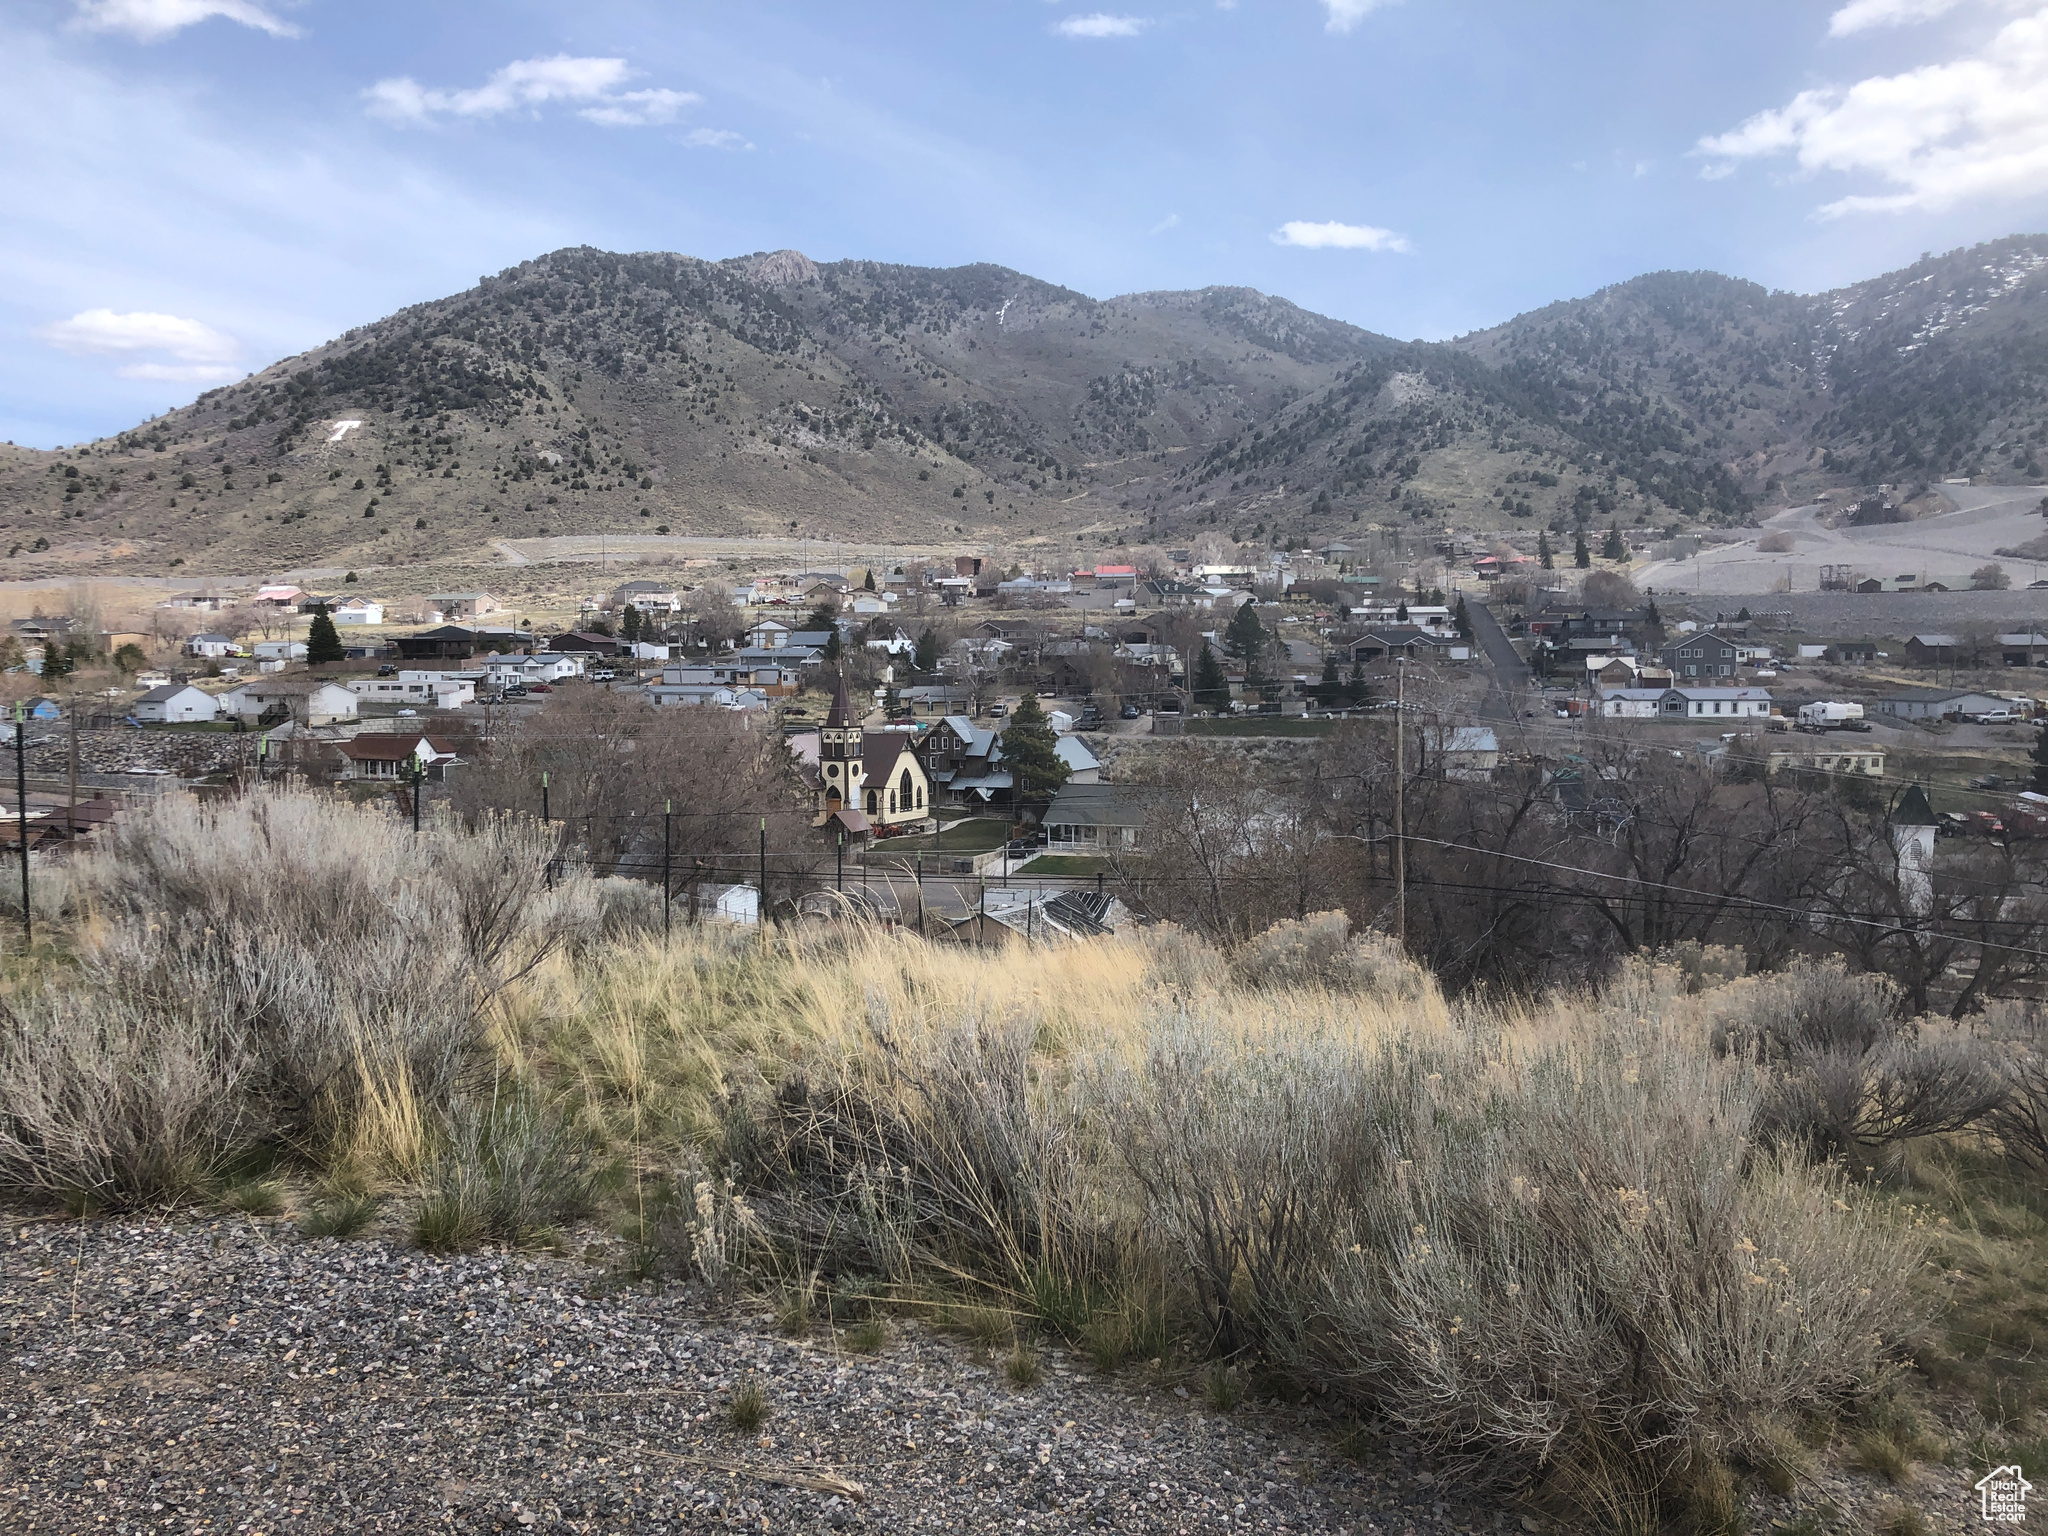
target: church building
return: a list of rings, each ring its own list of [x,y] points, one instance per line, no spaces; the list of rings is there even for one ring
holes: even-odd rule
[[[867,835],[928,822],[931,818],[929,780],[912,749],[915,733],[901,730],[865,731],[854,716],[842,676],[820,734],[818,765],[818,827],[837,826],[854,835]]]

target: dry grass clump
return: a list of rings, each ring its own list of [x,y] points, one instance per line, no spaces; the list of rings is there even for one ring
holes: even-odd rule
[[[362,1176],[408,1176],[420,1150],[420,1105],[443,1106],[491,1068],[484,1018],[497,996],[555,947],[590,927],[579,890],[545,890],[546,845],[531,826],[503,819],[466,831],[443,822],[417,837],[390,817],[306,793],[274,790],[215,805],[175,796],[109,827],[69,870],[68,934],[74,963],[9,999],[0,1015],[0,1188],[104,1205],[154,1200],[198,1189],[223,1165],[267,1146],[323,1169],[354,1160],[398,1167],[358,1169]]]
[[[1368,931],[1352,936],[1349,918],[1343,912],[1322,912],[1297,921],[1283,921],[1246,941],[1230,956],[1231,969],[1239,983],[1250,990],[1325,988],[1348,992],[1367,992],[1402,1000],[1417,999],[1430,989],[1428,974],[1387,935]]]

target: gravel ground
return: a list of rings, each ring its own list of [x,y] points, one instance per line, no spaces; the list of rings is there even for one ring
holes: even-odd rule
[[[1320,1415],[1260,1402],[1222,1416],[1154,1369],[1103,1379],[1053,1351],[1040,1385],[1012,1388],[988,1354],[913,1325],[898,1325],[879,1355],[847,1354],[826,1331],[787,1339],[767,1319],[707,1305],[682,1290],[608,1289],[593,1265],[521,1253],[435,1258],[376,1239],[301,1239],[284,1220],[56,1222],[16,1212],[0,1242],[0,1531],[85,1532],[523,1531],[617,1532],[659,1529],[1199,1532],[1430,1533],[1539,1530],[1522,1512],[1461,1500],[1397,1445],[1361,1464],[1340,1456]],[[755,1432],[732,1429],[724,1405],[749,1374],[765,1385],[772,1413]],[[1861,1489],[1833,1476],[1812,1492],[1852,1511],[1832,1529],[1864,1530]],[[1942,1469],[1949,1490],[1931,1528],[1963,1530],[1968,1478]]]

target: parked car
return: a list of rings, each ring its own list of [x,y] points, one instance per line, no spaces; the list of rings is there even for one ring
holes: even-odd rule
[[[1007,713],[1006,706],[1000,702],[989,704],[987,712],[990,717],[997,718],[1006,717]]]
[[[1120,712],[1120,718],[1127,721],[1141,719],[1143,712],[1136,704],[1126,704]]]
[[[536,683],[529,686],[527,691],[534,694],[548,694],[554,691],[552,686],[544,683]]]
[[[615,672],[611,669],[595,669],[586,674],[587,678],[592,681],[606,682],[614,680]]]
[[[391,677],[396,675],[398,668],[391,663],[380,664],[376,671],[376,677]]]

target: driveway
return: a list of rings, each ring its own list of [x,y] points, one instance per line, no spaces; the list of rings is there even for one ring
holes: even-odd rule
[[[1529,708],[1531,672],[1514,648],[1498,621],[1484,602],[1467,599],[1467,611],[1475,639],[1486,657],[1491,684],[1479,709],[1483,717],[1495,721],[1510,721],[1519,719],[1523,710]]]

